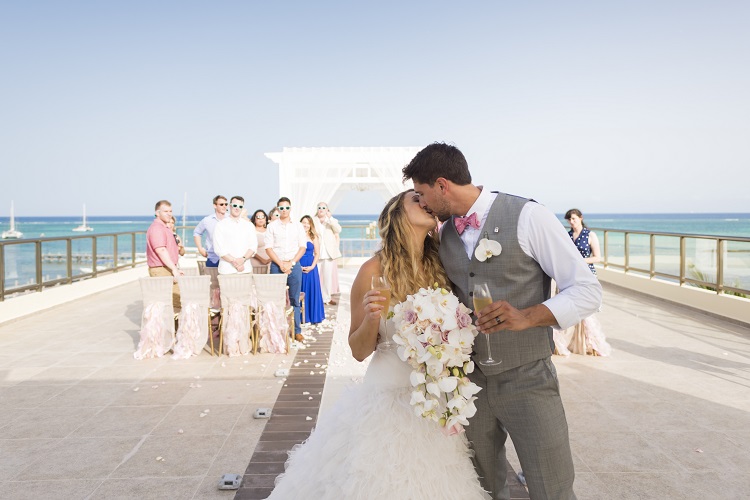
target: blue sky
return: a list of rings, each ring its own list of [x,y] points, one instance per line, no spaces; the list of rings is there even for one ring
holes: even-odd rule
[[[559,213],[574,205],[587,212],[748,212],[750,176],[750,61],[749,2],[710,2],[476,2],[463,5],[453,2],[93,2],[0,2],[0,163],[5,181],[0,198],[0,215],[7,215],[12,198],[19,216],[76,215],[85,201],[90,216],[150,214],[156,199],[170,198],[179,214],[186,191],[191,215],[208,212],[213,194],[243,194],[251,207],[269,208],[278,196],[277,168],[262,154],[296,146],[422,146],[437,140],[455,143],[466,154],[476,183],[507,192],[533,197]],[[351,193],[338,208],[341,213],[378,212],[383,202],[371,195]]]

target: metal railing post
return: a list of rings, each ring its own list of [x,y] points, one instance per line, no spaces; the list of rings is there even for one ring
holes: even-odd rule
[[[624,271],[627,273],[629,269],[629,247],[630,233],[626,232],[625,231],[624,244]]]
[[[42,264],[42,242],[38,240],[35,243],[35,249],[36,277],[37,290],[41,292],[43,289],[43,280],[42,271],[43,273]]]
[[[113,272],[117,272],[118,270],[118,239],[117,235],[113,235]]]
[[[650,237],[650,277],[653,278],[655,274],[655,260],[656,255],[655,244],[655,240],[656,236],[652,234]]]
[[[131,252],[131,260],[132,268],[135,268],[136,264],[136,234],[132,232],[131,237],[132,235]]]
[[[0,302],[4,301],[5,287],[5,245],[0,245]]]
[[[605,230],[604,233],[604,266],[605,270],[608,266],[609,262],[609,231]]]
[[[723,290],[724,286],[724,261],[723,256],[725,244],[725,241],[721,239],[717,239],[717,256],[716,260],[717,272],[716,274],[717,278],[717,284],[716,288],[717,294],[721,294]]]
[[[92,238],[92,276],[95,277],[97,276],[97,239],[94,235]]]
[[[69,284],[72,283],[73,279],[72,253],[72,239],[67,237],[66,242],[66,265],[67,281]]]
[[[686,242],[684,236],[680,236],[680,261],[679,265],[680,269],[679,274],[679,281],[681,287],[685,284],[686,266]]]

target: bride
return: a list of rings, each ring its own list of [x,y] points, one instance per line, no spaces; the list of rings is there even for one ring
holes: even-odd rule
[[[410,367],[398,357],[394,348],[377,347],[386,329],[381,314],[386,299],[370,288],[372,276],[383,275],[390,284],[394,303],[400,302],[420,288],[437,283],[443,288],[450,285],[440,265],[437,251],[436,220],[421,208],[416,194],[410,189],[394,197],[387,203],[378,220],[382,246],[361,268],[353,284],[351,294],[351,324],[349,343],[354,357],[360,362],[374,353],[362,384],[351,388],[322,419],[306,441],[292,450],[284,473],[277,478],[275,488],[269,499],[418,499],[431,498],[490,499],[482,488],[471,462],[471,452],[464,434],[449,436],[442,432],[436,423],[415,415],[410,404],[411,387],[409,381]],[[388,330],[391,334],[395,329],[390,323]]]

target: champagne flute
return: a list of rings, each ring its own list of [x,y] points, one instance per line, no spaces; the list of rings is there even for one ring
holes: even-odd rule
[[[492,303],[493,300],[487,283],[478,283],[474,285],[473,294],[473,302],[475,311],[475,315],[484,308]],[[487,358],[478,361],[479,364],[485,366],[491,366],[501,364],[503,361],[493,359],[491,351],[490,339],[489,334],[484,334],[487,345]]]
[[[386,301],[382,304],[384,309],[380,312],[384,320],[385,330],[385,339],[380,345],[386,348],[390,347],[392,344],[388,335],[388,326],[387,322],[389,309],[390,309],[391,289],[389,284],[384,276],[372,276],[371,289],[376,290],[380,293],[380,296],[385,297]]]

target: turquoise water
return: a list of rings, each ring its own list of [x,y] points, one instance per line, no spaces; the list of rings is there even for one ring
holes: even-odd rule
[[[112,267],[114,238],[104,234],[138,231],[145,232],[153,220],[153,216],[111,217],[89,217],[87,222],[95,231],[86,233],[76,233],[71,230],[82,223],[80,217],[16,217],[16,229],[24,233],[24,239],[37,238],[72,237],[71,246],[73,254],[82,258],[73,265],[73,276],[89,273],[94,264],[90,260],[95,239],[99,268]],[[728,236],[750,237],[750,213],[723,213],[715,214],[585,214],[585,222],[591,227],[599,228]],[[4,256],[6,289],[35,282],[35,243],[8,244],[12,240],[0,240],[6,242]],[[369,256],[377,248],[378,240],[366,237],[366,226],[378,217],[373,214],[358,215],[336,215],[344,227],[342,235],[342,251],[349,256]],[[726,285],[739,284],[744,288],[750,288],[750,243],[735,243],[728,247],[729,260],[725,269]],[[66,276],[66,266],[62,258],[66,251],[66,241],[41,242],[42,255],[48,256],[43,265],[42,273],[44,281]],[[688,258],[701,272],[715,276],[715,244],[691,239],[688,248]],[[657,237],[657,271],[678,275],[678,267],[674,258],[679,255],[679,238]],[[649,241],[647,236],[632,235],[630,240],[631,266],[648,268]],[[608,248],[611,262],[624,263],[624,239],[620,236],[611,233]],[[118,236],[117,241],[118,262],[130,260],[133,250],[131,237]],[[141,255],[145,250],[145,233],[136,237],[135,250]],[[178,230],[188,245],[192,245],[192,229]],[[187,216],[185,226],[193,226],[201,220],[200,216]],[[9,220],[0,217],[0,231],[8,230]],[[61,255],[59,261],[55,261],[55,255]],[[183,225],[181,216],[177,225]]]

